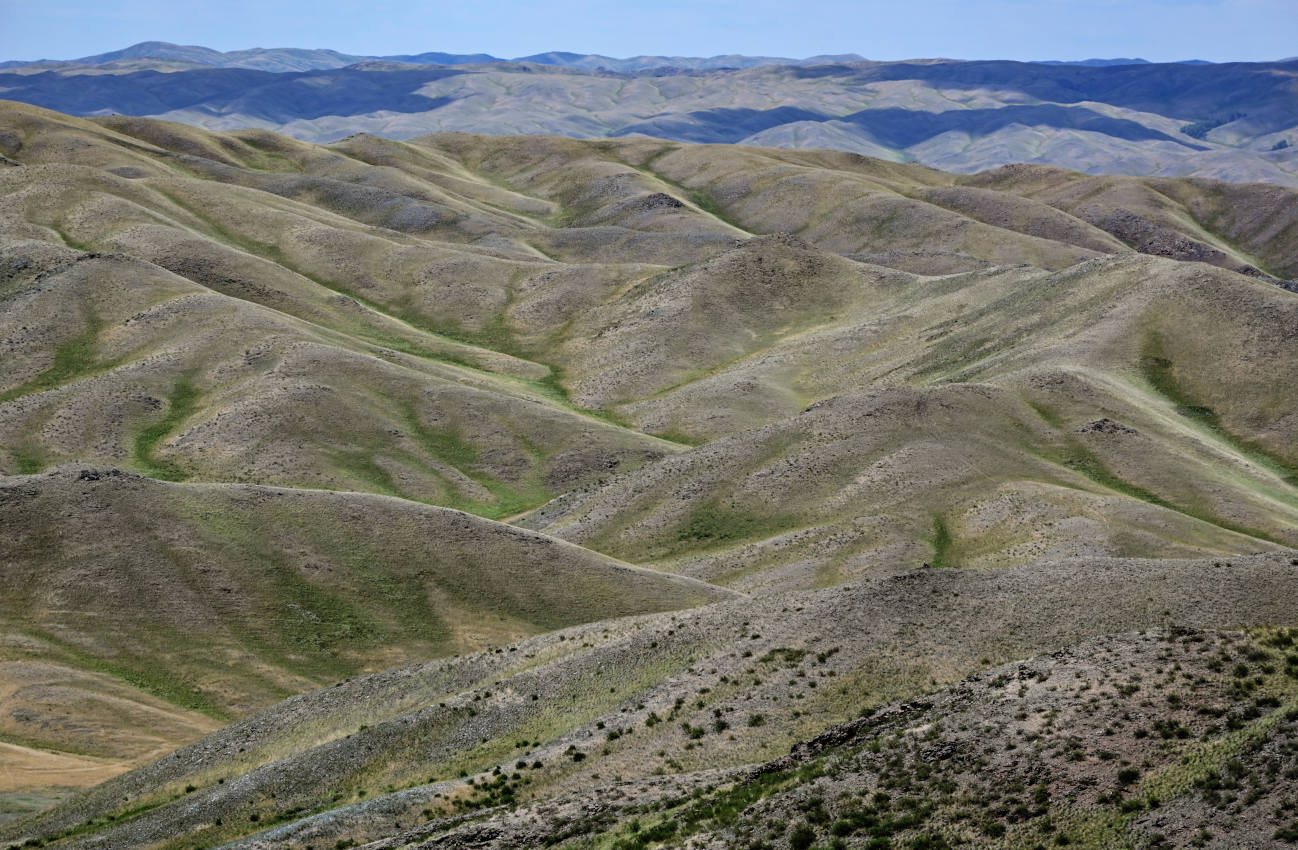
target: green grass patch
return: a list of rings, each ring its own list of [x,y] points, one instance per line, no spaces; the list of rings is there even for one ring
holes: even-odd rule
[[[655,179],[674,188],[696,207],[711,216],[736,229],[746,233],[751,232],[731,216],[707,191],[690,188],[665,176],[652,168],[652,164],[661,157],[671,152],[672,148],[668,148],[650,158],[641,166],[624,163],[637,170],[649,175]]]
[[[739,540],[768,537],[797,525],[799,520],[790,516],[761,514],[735,509],[714,500],[699,505],[677,532],[677,542],[707,546],[717,545]]]
[[[466,473],[478,461],[478,452],[473,446],[464,440],[458,428],[452,427],[430,427],[423,424],[411,405],[405,410],[407,421],[411,428],[412,435],[422,448],[433,456]]]
[[[142,662],[137,666],[111,662],[90,654],[47,632],[38,630],[33,633],[33,637],[52,645],[70,665],[116,678],[143,692],[183,709],[194,711],[224,722],[230,722],[235,718],[195,687],[192,682],[170,675],[156,666]]]
[[[17,472],[25,475],[38,473],[45,468],[46,462],[43,453],[31,443],[22,443],[11,448],[10,453],[15,463]]]
[[[399,498],[413,499],[398,487],[390,474],[377,463],[372,452],[365,449],[347,449],[331,452],[330,458],[335,468],[344,475],[363,482],[374,492]]]
[[[954,566],[952,559],[954,541],[946,521],[942,516],[935,516],[932,523],[933,535],[930,541],[933,551],[931,566],[935,568]]]
[[[155,452],[159,444],[193,413],[200,395],[187,376],[177,380],[167,401],[167,411],[162,419],[139,432],[133,441],[133,459],[141,472],[155,478],[168,481],[184,481],[189,474],[173,461],[155,457]]]
[[[696,437],[686,433],[676,428],[671,428],[652,434],[661,439],[681,445],[690,446],[697,446],[705,444],[708,440],[704,438]]]
[[[379,646],[391,640],[384,632],[399,634],[406,640],[415,639],[425,641],[436,647],[444,647],[452,635],[427,597],[423,577],[403,576],[376,567],[376,554],[371,547],[354,541],[331,538],[328,530],[322,529],[316,542],[329,550],[347,565],[366,611],[380,612],[395,621],[392,627],[385,628],[374,616],[369,616],[339,600],[331,593],[293,574],[295,592],[333,618],[338,632],[331,647],[346,648],[360,642]],[[330,608],[338,613],[330,615]]]
[[[329,650],[382,643],[382,629],[368,616],[324,589],[303,578],[278,552],[266,559],[269,567],[263,575],[270,585],[270,609],[284,612],[275,617],[273,638],[287,642],[293,647],[311,651],[316,657],[312,673],[334,676],[352,672],[350,666],[329,660]],[[285,665],[301,669],[301,663]]]
[[[1063,417],[1054,409],[1042,404],[1037,403],[1033,401],[1024,399],[1027,404],[1041,419],[1052,427],[1058,429],[1064,427],[1065,423]]]
[[[681,190],[687,195],[688,200],[703,211],[727,224],[740,230],[747,231],[738,221],[731,218],[727,212],[711,195],[704,191],[689,189],[678,183],[668,180],[660,175],[656,175],[660,179]]]
[[[56,347],[51,365],[44,371],[25,383],[0,394],[0,402],[48,390],[101,370],[101,365],[96,354],[98,337],[102,324],[96,316],[87,317],[85,328],[82,333],[67,340]]]
[[[112,758],[116,755],[107,749],[90,746],[78,746],[61,743],[56,745],[49,741],[11,733],[0,732],[0,743],[46,752],[84,756],[94,758]]]
[[[1298,487],[1298,469],[1268,452],[1253,442],[1235,435],[1222,424],[1216,412],[1196,399],[1177,379],[1173,362],[1165,356],[1165,349],[1161,336],[1151,332],[1146,338],[1142,348],[1141,367],[1144,376],[1153,389],[1173,404],[1177,413],[1210,432],[1253,462],[1275,474],[1291,487]]]
[[[392,447],[359,446],[331,451],[330,459],[336,472],[367,491],[423,503],[448,507],[492,519],[515,515],[549,501],[555,495],[540,482],[540,452],[533,452],[531,469],[522,483],[508,483],[497,479],[477,467],[480,456],[478,449],[465,438],[463,432],[454,425],[431,427],[422,422],[413,403],[407,403],[401,408],[408,435],[423,452],[414,452]],[[390,457],[393,461],[421,470],[435,479],[440,490],[433,499],[405,491],[380,462],[380,456]],[[451,467],[486,490],[491,496],[486,499],[465,495],[451,476],[429,465],[429,458]]]
[[[461,430],[454,426],[431,427],[423,423],[413,405],[407,405],[403,413],[412,437],[424,451],[480,484],[492,494],[492,500],[485,503],[453,495],[453,486],[448,481],[448,496],[446,506],[494,519],[511,516],[546,502],[554,495],[538,481],[539,452],[533,456],[532,470],[525,483],[514,485],[495,479],[475,468],[479,458],[478,450],[464,438]]]
[[[1181,513],[1188,513],[1150,491],[1127,481],[1114,473],[1092,452],[1074,441],[1063,464],[1103,487],[1139,500]]]
[[[952,379],[1006,349],[1003,341],[985,337],[968,340],[943,342],[921,359],[927,364],[915,370],[914,375],[915,379],[935,379],[940,382]]]
[[[94,253],[94,247],[88,243],[82,242],[71,237],[63,229],[50,224],[50,228],[66,246],[75,250],[85,253]]]
[[[626,427],[626,423],[610,411],[582,407],[573,401],[564,383],[564,375],[561,367],[540,361],[536,352],[518,342],[509,326],[503,313],[496,314],[481,328],[477,330],[437,325],[411,309],[406,308],[393,312],[397,317],[423,331],[469,346],[506,354],[519,359],[545,366],[549,370],[545,376],[535,379],[506,375],[497,376],[521,385],[565,409],[621,427]]]
[[[419,639],[442,648],[451,635],[426,598],[423,580],[384,565],[391,560],[380,541],[354,540],[320,518],[269,507],[250,514],[185,510],[185,515],[199,525],[206,546],[223,552],[239,568],[240,585],[249,596],[247,605],[255,614],[226,617],[226,627],[238,635],[239,642],[262,658],[309,678],[332,679],[355,673],[355,664],[347,657],[351,651]],[[308,546],[346,567],[332,578],[314,581],[290,563],[282,551],[266,549],[263,525],[301,531]]]
[[[1189,517],[1245,536],[1285,545],[1263,530],[1241,525],[1205,512],[1174,504],[1146,489],[1124,479],[1113,473],[1094,453],[1073,441],[1063,464],[1106,489],[1182,514]]]

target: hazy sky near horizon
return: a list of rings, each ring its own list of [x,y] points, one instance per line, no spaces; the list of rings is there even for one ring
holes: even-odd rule
[[[254,47],[326,47],[353,54],[386,55],[430,51],[483,52],[507,58],[556,49],[621,57],[641,54],[706,55],[733,53],[803,57],[823,53],[858,53],[874,60],[925,57],[1031,59],[1141,57],[1156,61],[1191,59],[1250,61],[1278,59],[1298,55],[1298,0],[849,0],[661,0],[611,3],[588,0],[418,2],[414,0],[233,0],[0,0],[0,59],[74,58],[118,49],[140,41],[159,40],[226,50]]]

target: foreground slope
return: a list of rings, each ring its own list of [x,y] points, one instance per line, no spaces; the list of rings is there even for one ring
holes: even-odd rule
[[[695,771],[739,768],[779,757],[795,742],[888,701],[917,694],[985,667],[1098,635],[1159,623],[1214,627],[1293,622],[1298,616],[1298,568],[1288,554],[1213,561],[1125,561],[1082,559],[1003,569],[928,570],[822,591],[724,603],[686,612],[583,626],[479,654],[371,676],[292,699],[6,832],[8,836],[65,837],[53,846],[81,847],[210,845],[269,829],[253,846],[288,847],[374,841],[426,820],[437,830],[453,829],[457,815],[492,817],[495,806],[522,802],[554,817],[545,835],[502,837],[499,846],[535,845],[567,835],[555,799],[620,781],[630,804],[656,782],[676,793],[708,781],[678,776]]]
[[[795,746],[789,755],[746,770],[700,772],[663,780],[626,782],[508,811],[497,810],[468,825],[445,818],[407,829],[373,846],[444,847],[580,846],[749,848],[756,847],[1143,847],[1274,848],[1298,842],[1292,779],[1298,772],[1298,662],[1292,630],[1251,635],[1176,629],[1099,638],[1038,658],[985,671],[942,691],[873,711]],[[235,844],[243,849],[284,846],[269,836]]]

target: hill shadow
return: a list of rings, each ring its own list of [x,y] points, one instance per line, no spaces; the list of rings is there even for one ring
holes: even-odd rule
[[[297,119],[312,119],[330,115],[350,116],[382,111],[413,113],[430,111],[448,103],[451,98],[430,98],[415,93],[423,84],[466,73],[451,67],[370,72],[351,69],[281,73],[240,69],[216,69],[168,73],[149,71],[118,75],[62,75],[51,71],[34,75],[0,74],[0,89],[8,98],[67,113],[85,115],[117,113],[128,115],[155,115],[194,107],[213,115],[238,113],[281,123]]]
[[[789,123],[807,121],[819,122],[840,121],[859,127],[879,143],[888,147],[905,148],[952,130],[968,132],[974,135],[987,135],[1014,124],[1093,131],[1128,141],[1169,141],[1198,151],[1206,148],[1190,144],[1131,120],[1111,117],[1088,108],[1053,105],[1027,105],[984,109],[964,109],[935,112],[894,108],[865,110],[846,116],[835,116],[793,107],[782,107],[770,110],[732,109],[699,110],[681,115],[664,115],[624,127],[611,135],[619,136],[642,134],[692,142],[735,143],[762,131]]]

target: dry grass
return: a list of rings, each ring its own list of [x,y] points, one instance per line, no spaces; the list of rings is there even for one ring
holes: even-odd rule
[[[1245,262],[1279,274],[1293,249],[1288,193],[1185,181],[1100,180],[1039,168],[968,177],[832,152],[447,134],[399,142],[361,135],[324,148],[253,131],[225,135],[135,118],[92,122],[5,104],[0,129],[20,140],[0,178],[0,562],[0,657],[19,668],[55,670],[17,699],[0,733],[16,746],[124,766],[292,697],[172,757],[77,797],[13,835],[70,833],[66,847],[118,839],[176,847],[235,839],[268,823],[394,793],[403,818],[470,792],[459,777],[526,759],[544,764],[511,792],[536,799],[625,777],[747,765],[872,705],[922,692],[984,666],[1101,634],[1175,622],[1214,627],[1292,622],[1295,530],[1295,295],[1231,270]],[[452,656],[438,663],[316,688],[399,665]],[[1238,212],[1254,199],[1277,213],[1266,221]],[[1118,205],[1146,222],[1105,218]]]

